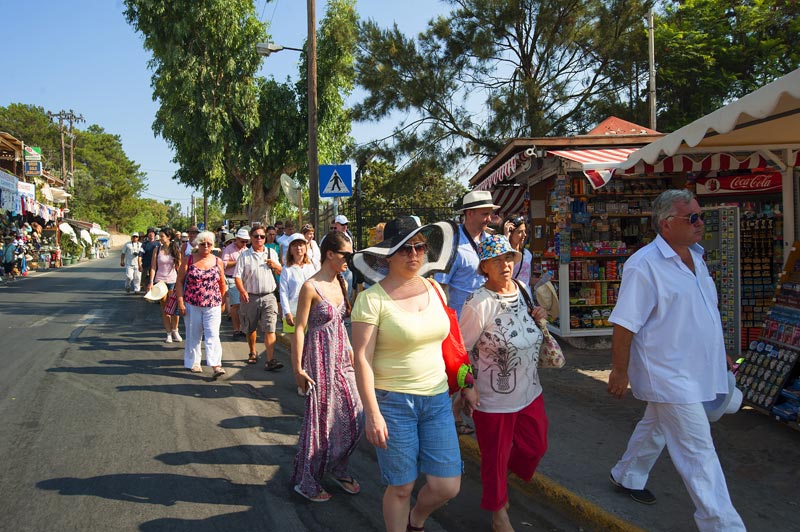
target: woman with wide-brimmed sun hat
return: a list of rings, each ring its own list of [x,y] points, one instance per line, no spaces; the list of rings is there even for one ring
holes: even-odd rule
[[[291,479],[294,491],[313,502],[325,502],[332,497],[320,484],[325,474],[330,473],[333,481],[346,493],[355,494],[360,492],[359,482],[348,472],[348,462],[364,431],[363,410],[355,382],[352,350],[343,319],[351,312],[346,283],[342,274],[346,270],[348,260],[352,255],[352,244],[343,233],[329,233],[321,246],[321,269],[302,285],[297,305],[294,336],[292,344],[292,364],[298,391],[306,396],[306,407]],[[290,250],[302,245],[298,240],[290,242]]]
[[[477,439],[481,452],[482,508],[492,512],[492,531],[503,532],[513,531],[508,515],[507,478],[509,471],[527,482],[531,479],[547,447],[548,420],[545,413],[537,367],[543,336],[535,321],[546,317],[546,312],[539,306],[531,313],[527,303],[530,299],[524,287],[514,279],[514,271],[522,256],[503,235],[490,235],[478,245],[479,271],[486,279],[485,284],[470,295],[462,308],[459,323],[470,358],[474,377],[481,401],[473,413]]]
[[[438,284],[422,277],[434,272],[448,270],[456,251],[456,225],[448,221],[421,226],[411,217],[402,217],[388,223],[384,229],[384,241],[355,254],[352,265],[372,286],[358,295],[351,318],[357,382],[364,406],[367,440],[375,446],[382,479],[388,486],[383,497],[383,514],[387,531],[421,530],[429,515],[458,494],[463,466],[451,406],[441,344],[450,332],[450,322],[443,305],[444,294]],[[412,491],[420,473],[426,474],[426,482],[418,493],[415,506],[410,506]],[[466,391],[470,407],[478,401],[473,389]]]

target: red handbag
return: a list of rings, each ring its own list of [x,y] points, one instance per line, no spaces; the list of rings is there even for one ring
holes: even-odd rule
[[[450,322],[450,331],[447,337],[442,341],[442,351],[448,382],[449,392],[451,395],[459,391],[462,387],[459,383],[459,373],[468,373],[470,364],[469,359],[458,323],[458,319],[456,311],[445,304],[441,294],[434,283],[430,281],[441,302]]]

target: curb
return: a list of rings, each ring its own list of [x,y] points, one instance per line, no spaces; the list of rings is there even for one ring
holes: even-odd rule
[[[545,500],[554,506],[568,511],[580,519],[605,531],[614,532],[646,532],[645,530],[616,516],[594,503],[578,495],[540,472],[536,472],[531,482],[526,482],[513,475],[509,475],[509,484],[519,491],[532,498]],[[461,435],[459,439],[463,459],[468,459],[476,465],[480,466],[480,451],[476,440],[473,436]],[[277,333],[277,341],[289,347],[289,339],[282,333]]]
[[[580,519],[605,531],[622,532],[646,532],[645,530],[622,519],[610,513],[596,504],[589,501],[563,486],[540,472],[536,472],[531,482],[526,482],[513,475],[509,475],[509,484],[529,497],[547,501],[553,506],[568,511]],[[472,436],[463,435],[459,437],[462,456],[480,466],[480,451],[476,439]]]

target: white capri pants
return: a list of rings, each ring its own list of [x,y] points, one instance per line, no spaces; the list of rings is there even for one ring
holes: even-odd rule
[[[185,340],[184,359],[185,368],[189,369],[195,366],[200,366],[202,359],[201,342],[205,336],[206,364],[212,367],[222,365],[222,350],[219,335],[221,320],[221,306],[201,307],[187,304],[184,323],[186,336]]]
[[[138,265],[133,265],[125,267],[126,279],[125,288],[130,289],[135,292],[140,291],[141,287],[141,281],[142,275],[139,270]]]
[[[685,404],[670,404],[649,402],[641,421],[637,425],[629,441],[624,455],[611,471],[614,479],[628,489],[644,489],[651,470],[665,446],[695,505],[694,519],[700,532],[738,532],[747,530],[731,502],[725,478],[712,440],[709,421],[701,403]]]

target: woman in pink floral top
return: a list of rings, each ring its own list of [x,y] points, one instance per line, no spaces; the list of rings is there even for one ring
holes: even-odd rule
[[[222,352],[219,332],[223,304],[227,288],[222,261],[212,253],[215,237],[214,232],[204,231],[197,235],[192,245],[194,252],[181,265],[175,288],[178,300],[178,309],[181,315],[186,315],[185,323],[186,333],[184,357],[185,367],[196,373],[202,373],[201,360],[202,356],[200,342],[205,337],[206,356],[207,362],[212,368],[214,377],[218,377],[226,373],[222,366]]]

